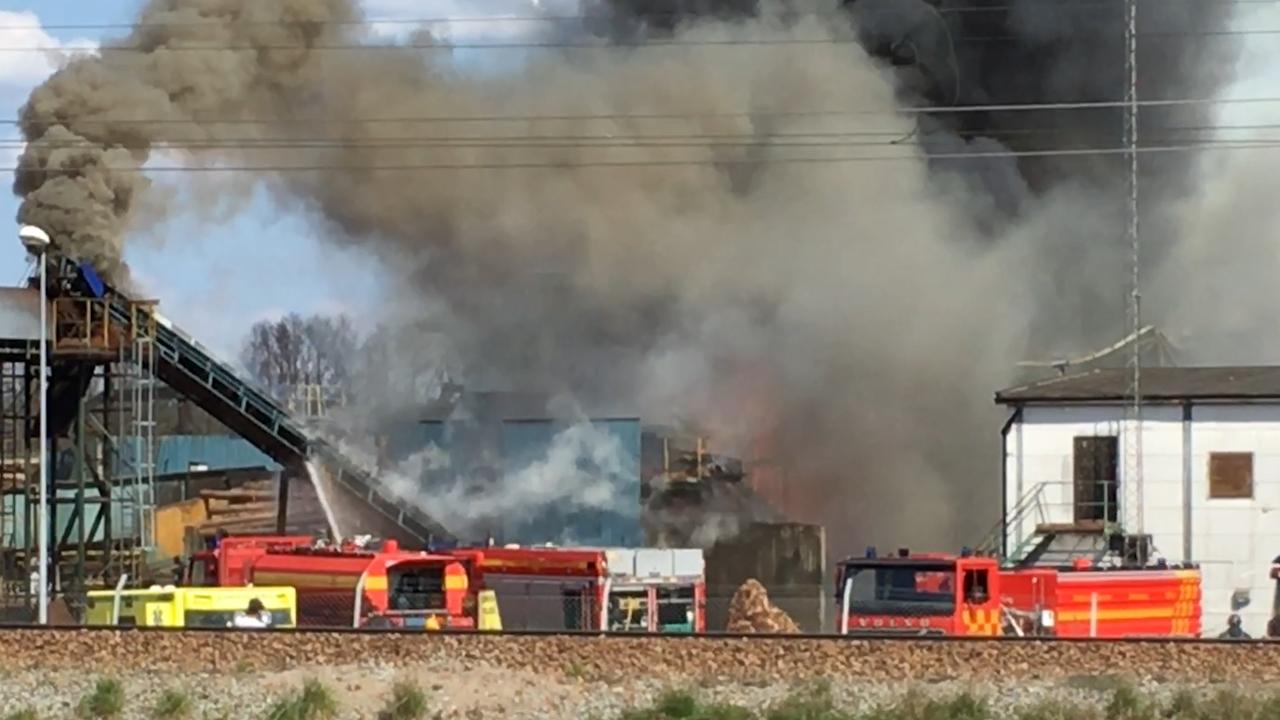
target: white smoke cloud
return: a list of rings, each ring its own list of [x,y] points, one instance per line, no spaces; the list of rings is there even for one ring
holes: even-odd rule
[[[619,492],[619,480],[636,472],[619,438],[588,422],[579,422],[555,434],[543,455],[514,468],[500,468],[493,482],[476,483],[466,475],[468,467],[454,465],[449,453],[434,445],[411,455],[392,469],[382,472],[378,480],[396,500],[416,505],[443,523],[452,534],[475,541],[498,521],[507,527],[538,518],[551,508],[564,515],[579,511],[637,513],[639,498]],[[574,540],[565,530],[554,537],[536,538],[540,542],[570,543]],[[368,465],[372,456],[343,444],[341,448]]]

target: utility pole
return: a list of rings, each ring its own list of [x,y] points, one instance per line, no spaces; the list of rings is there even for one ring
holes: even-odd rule
[[[1124,134],[1128,163],[1127,235],[1131,252],[1131,281],[1128,316],[1132,340],[1128,361],[1130,403],[1126,406],[1124,475],[1121,480],[1124,489],[1122,503],[1125,533],[1133,535],[1143,533],[1143,478],[1141,360],[1141,343],[1137,340],[1141,330],[1138,133],[1137,32],[1138,0],[1125,0],[1125,24],[1126,80]]]

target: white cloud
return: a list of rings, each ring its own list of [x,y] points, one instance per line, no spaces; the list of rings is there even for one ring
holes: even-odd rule
[[[0,52],[0,117],[13,117],[32,89],[42,82],[71,57],[79,52],[91,52],[97,48],[97,42],[80,38],[69,42],[61,41],[42,28],[39,17],[32,11],[0,11],[0,46],[7,48],[48,48],[48,51],[13,50]],[[0,147],[0,168],[13,168],[22,151],[19,147]],[[0,138],[11,140],[17,136],[12,127],[0,132]]]
[[[46,52],[24,50],[0,52],[0,88],[7,90],[28,90],[43,80],[76,52],[95,50],[98,44],[94,41],[83,39],[63,42],[43,29],[38,16],[32,11],[0,11],[0,44],[7,48],[49,48]]]

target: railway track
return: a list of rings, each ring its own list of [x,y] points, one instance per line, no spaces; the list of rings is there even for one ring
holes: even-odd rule
[[[910,635],[899,633],[861,633],[845,636],[832,633],[804,633],[776,634],[712,631],[696,634],[645,634],[629,632],[615,632],[560,630],[527,630],[510,629],[498,631],[444,630],[432,631],[430,635],[459,637],[586,638],[613,638],[649,642],[692,642],[726,640],[745,640],[771,642],[821,641],[853,643],[858,642],[921,642],[975,644],[1107,644],[1259,645],[1280,647],[1280,640],[1259,638],[1244,639],[1147,637],[1135,637],[1118,639],[1066,637],[1028,637],[1008,636],[986,637],[935,635]],[[40,625],[21,623],[0,623],[0,634],[12,632],[71,632],[88,635],[106,633],[212,634],[359,635],[423,637],[426,633],[418,629],[327,627],[250,630],[209,627],[174,628],[158,627],[111,627],[68,625]]]
[[[823,635],[771,636],[712,634],[700,636],[644,636],[589,633],[432,633],[350,629],[255,631],[87,628],[4,626],[0,628],[0,663],[7,669],[54,669],[93,668],[175,673],[269,671],[302,666],[349,666],[370,664],[450,669],[495,668],[588,678],[648,677],[673,680],[722,679],[800,680],[819,677],[878,680],[1033,679],[1044,680],[1119,674],[1173,681],[1239,680],[1280,681],[1280,642],[1146,639],[1130,641],[869,637],[850,638]]]

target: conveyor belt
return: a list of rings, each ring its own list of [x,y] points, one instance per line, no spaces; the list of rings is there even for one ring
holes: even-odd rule
[[[300,471],[308,460],[321,466],[350,498],[339,498],[340,503],[351,500],[365,504],[394,527],[397,538],[403,542],[425,542],[450,539],[447,531],[418,507],[398,502],[386,492],[372,475],[351,461],[329,443],[312,436],[271,397],[254,386],[162,316],[144,309],[119,292],[103,285],[95,279],[88,284],[96,285],[108,301],[113,322],[127,331],[132,331],[134,321],[144,328],[155,319],[154,367],[150,369],[156,377],[285,467]]]

